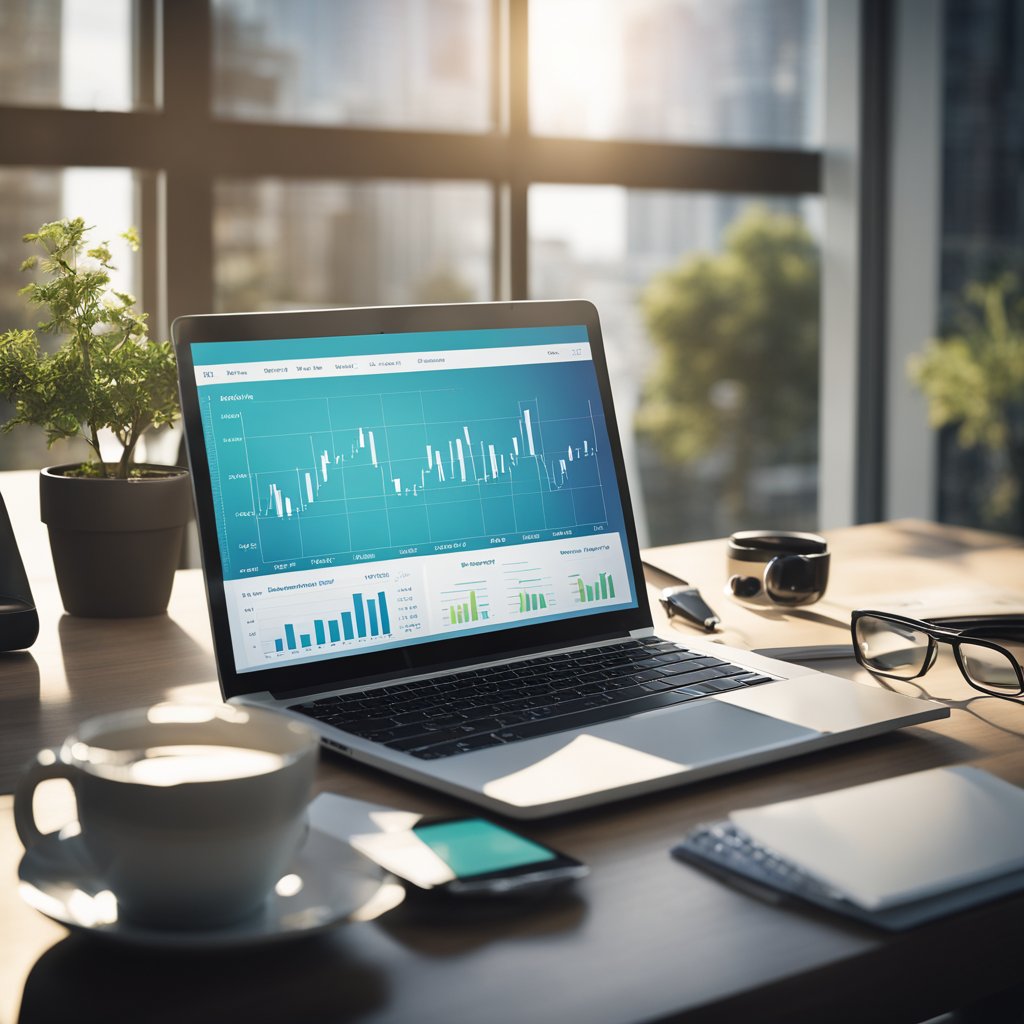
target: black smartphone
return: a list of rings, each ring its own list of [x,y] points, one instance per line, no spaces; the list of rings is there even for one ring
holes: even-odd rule
[[[447,819],[424,819],[409,830],[374,833],[352,837],[352,845],[387,870],[420,888],[443,891],[455,895],[506,895],[544,888],[583,877],[589,872],[584,864],[562,853],[483,818],[467,817]]]

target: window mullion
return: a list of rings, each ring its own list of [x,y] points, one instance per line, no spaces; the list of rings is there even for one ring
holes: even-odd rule
[[[166,170],[162,206],[167,314],[170,319],[182,314],[211,311],[213,307],[213,170],[206,158],[206,140],[212,133],[212,13],[210,0],[168,0],[162,4],[163,81],[162,90],[166,126],[171,147],[183,157]]]

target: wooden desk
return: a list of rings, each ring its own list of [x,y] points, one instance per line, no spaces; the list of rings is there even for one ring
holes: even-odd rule
[[[127,950],[68,933],[20,903],[14,877],[21,850],[12,825],[10,796],[0,796],[0,1022],[21,1021],[260,1021],[485,1022],[779,1021],[921,1020],[1016,982],[1024,939],[1024,896],[1008,900],[893,937],[810,910],[771,906],[741,894],[670,858],[667,849],[688,827],[736,807],[802,795],[937,765],[981,759],[1005,776],[1024,783],[1024,705],[984,698],[954,705],[952,719],[723,779],[522,828],[590,864],[593,873],[575,892],[537,905],[483,906],[412,899],[376,921],[343,927],[297,944],[198,956]],[[131,621],[86,621],[62,616],[55,588],[41,570],[32,574],[43,627],[31,654],[0,656],[0,791],[8,794],[20,763],[40,746],[58,742],[82,718],[100,711],[179,696],[217,693],[199,572],[179,572],[168,617]],[[1024,574],[1024,544],[1007,538],[913,521],[834,531],[831,597],[916,587],[985,584],[1012,588]],[[720,596],[725,576],[725,542],[715,541],[654,550],[647,557],[697,583],[723,618],[731,640],[754,646],[841,642],[843,631],[805,615],[762,617]],[[458,802],[326,755],[320,771],[319,788],[425,812],[465,810]],[[972,696],[954,667],[941,661],[926,679],[929,694],[960,703]],[[834,661],[829,669],[861,678],[855,664]],[[659,619],[669,636],[692,635]],[[51,796],[47,810],[58,815],[60,799]]]

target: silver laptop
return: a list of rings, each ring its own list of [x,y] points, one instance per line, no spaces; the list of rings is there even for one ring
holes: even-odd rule
[[[618,439],[597,312],[587,301],[556,301],[191,316],[176,320],[173,329],[217,665],[225,700],[277,709],[313,724],[331,750],[513,817],[540,817],[717,775],[949,715],[943,707],[696,639],[679,646],[654,635]]]

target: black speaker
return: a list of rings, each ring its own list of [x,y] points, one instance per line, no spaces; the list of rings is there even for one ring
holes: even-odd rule
[[[30,587],[5,503],[0,495],[0,652],[19,650],[30,647],[38,637],[39,622]]]

